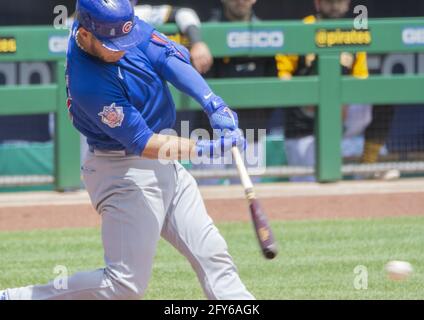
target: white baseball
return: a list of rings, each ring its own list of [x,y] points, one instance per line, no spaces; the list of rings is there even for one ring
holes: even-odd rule
[[[410,263],[405,261],[391,261],[387,263],[385,268],[388,276],[391,280],[397,280],[395,281],[405,280],[410,276],[413,271],[413,269]]]

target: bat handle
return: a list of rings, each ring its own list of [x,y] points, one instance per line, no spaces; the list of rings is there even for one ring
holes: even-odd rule
[[[232,147],[232,152],[235,163],[238,170],[242,185],[245,190],[246,194],[247,194],[249,190],[251,193],[254,193],[253,188],[253,184],[250,178],[239,150],[237,147]]]

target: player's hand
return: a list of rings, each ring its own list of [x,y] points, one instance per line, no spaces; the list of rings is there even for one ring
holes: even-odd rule
[[[223,131],[223,135],[219,138],[215,140],[198,140],[196,144],[196,152],[197,156],[201,157],[206,155],[210,158],[218,158],[224,156],[226,153],[231,152],[232,147],[236,146],[242,151],[246,149],[246,141],[240,129],[232,131],[226,130]]]
[[[190,53],[192,61],[192,64],[197,71],[202,74],[203,74],[209,71],[213,63],[213,58],[211,53],[207,45],[203,42],[196,42],[191,48]]]
[[[234,130],[238,129],[238,117],[236,113],[227,106],[223,99],[217,96],[213,96],[210,100],[209,104],[205,107],[205,111],[209,118],[212,129],[227,130]]]

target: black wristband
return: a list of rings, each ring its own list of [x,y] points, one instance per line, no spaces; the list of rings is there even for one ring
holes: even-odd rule
[[[186,31],[186,35],[189,40],[191,45],[202,41],[201,31],[199,27],[194,25],[190,26],[189,26]]]

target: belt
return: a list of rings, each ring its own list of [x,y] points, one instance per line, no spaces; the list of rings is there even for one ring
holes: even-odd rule
[[[93,146],[90,145],[89,147],[89,151],[94,154],[100,156],[127,156],[134,155],[134,153],[130,152],[127,150],[106,150],[98,149]]]

